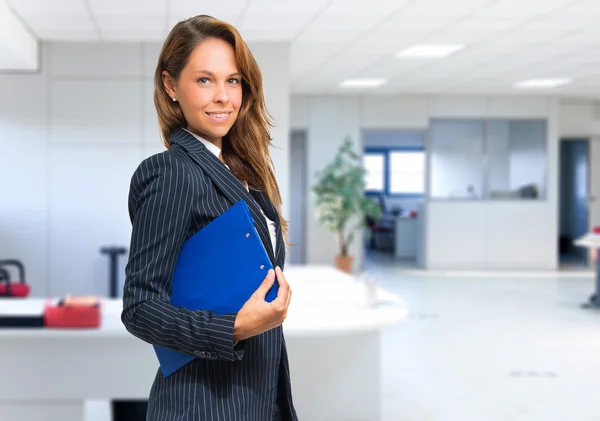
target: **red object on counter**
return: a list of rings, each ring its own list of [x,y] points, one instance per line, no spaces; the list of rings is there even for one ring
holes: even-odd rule
[[[25,281],[25,268],[22,262],[16,259],[5,259],[0,261],[0,297],[5,297],[24,298],[29,296],[31,289],[30,285]],[[6,268],[10,266],[15,266],[18,271],[19,280],[15,281],[11,280],[10,272]]]
[[[66,305],[62,302],[56,303],[49,299],[44,308],[44,326],[56,328],[96,328],[100,326],[101,322],[101,307],[99,303],[92,305]]]
[[[600,236],[600,226],[594,226],[592,232],[595,234],[599,234]]]
[[[5,296],[19,298],[23,298],[27,297],[30,293],[31,288],[28,284],[20,282],[14,282],[12,283],[0,283],[0,296]]]

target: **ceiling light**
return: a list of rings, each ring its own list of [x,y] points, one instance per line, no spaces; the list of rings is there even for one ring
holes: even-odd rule
[[[339,83],[339,87],[354,87],[359,88],[366,87],[364,88],[374,87],[378,87],[384,85],[387,81],[384,79],[348,79]]]
[[[515,83],[514,88],[554,88],[568,84],[572,82],[572,79],[566,78],[548,78],[546,79],[533,79],[523,80]]]
[[[401,51],[396,55],[399,57],[415,57],[438,58],[447,57],[464,48],[464,45],[414,45],[416,46],[409,47]]]

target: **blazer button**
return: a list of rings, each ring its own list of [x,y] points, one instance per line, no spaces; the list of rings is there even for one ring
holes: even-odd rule
[[[261,270],[264,269],[264,265],[260,265],[260,268]]]
[[[250,233],[246,233],[246,238],[250,237]]]

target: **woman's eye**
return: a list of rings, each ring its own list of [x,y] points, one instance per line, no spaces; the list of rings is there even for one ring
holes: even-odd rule
[[[209,82],[209,79],[207,78],[201,77],[203,78],[199,78],[198,81],[200,83],[205,84]]]
[[[235,78],[231,78],[233,79],[229,79],[229,83],[234,84],[239,84],[240,82],[240,80]]]

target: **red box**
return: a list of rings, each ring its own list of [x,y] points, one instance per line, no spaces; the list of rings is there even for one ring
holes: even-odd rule
[[[44,312],[44,326],[56,328],[98,328],[101,323],[101,308],[100,304],[87,306],[76,306],[62,305],[49,302],[45,305]]]

